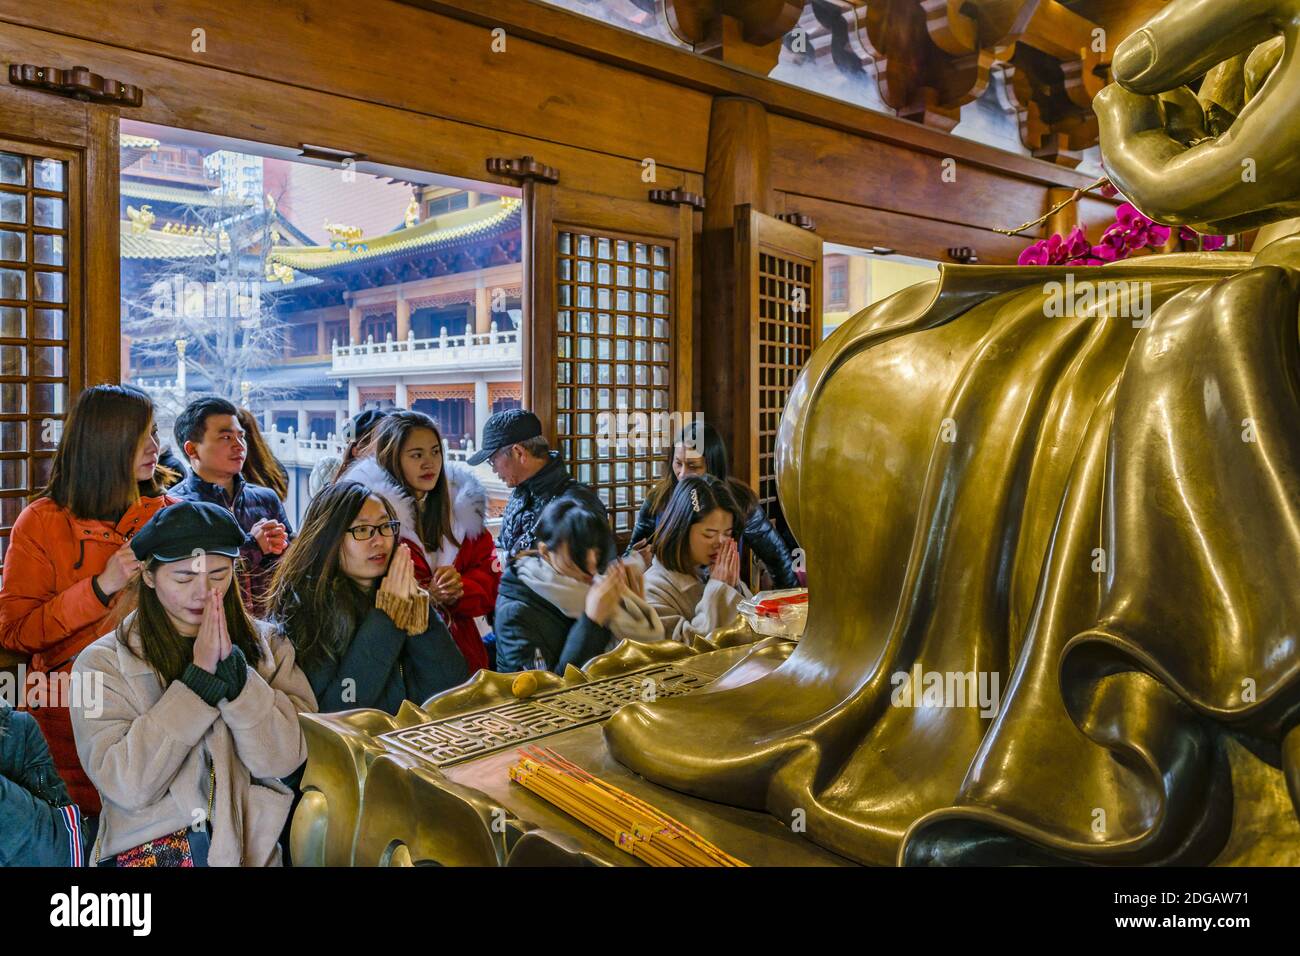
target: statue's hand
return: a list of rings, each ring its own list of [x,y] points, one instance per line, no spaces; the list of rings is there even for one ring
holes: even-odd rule
[[[1117,82],[1103,90],[1093,102],[1100,124],[1103,158],[1110,178],[1145,214],[1166,225],[1190,225],[1208,233],[1236,233],[1271,221],[1300,215],[1300,57],[1295,56],[1300,34],[1300,0],[1176,0],[1118,47],[1111,68]],[[1188,144],[1186,108],[1190,91],[1179,89],[1217,65],[1272,39],[1280,32],[1285,40],[1281,58],[1262,87],[1222,135]],[[1247,66],[1247,75],[1275,57],[1277,50],[1269,48]]]

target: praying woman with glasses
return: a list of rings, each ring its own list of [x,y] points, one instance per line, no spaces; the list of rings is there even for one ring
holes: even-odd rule
[[[322,713],[371,707],[396,715],[403,699],[420,705],[433,695],[463,682],[468,676],[466,663],[441,618],[430,610],[430,596],[417,582],[410,553],[397,545],[400,525],[392,505],[366,485],[345,479],[316,495],[307,511],[298,537],[276,568],[269,603],[271,618],[296,649],[298,661],[308,677]]]

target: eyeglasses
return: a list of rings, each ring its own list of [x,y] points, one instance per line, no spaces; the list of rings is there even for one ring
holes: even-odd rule
[[[383,537],[395,537],[400,527],[400,521],[393,520],[380,525],[361,525],[353,527],[347,529],[347,533],[352,536],[354,540],[361,541],[369,540],[377,533]]]

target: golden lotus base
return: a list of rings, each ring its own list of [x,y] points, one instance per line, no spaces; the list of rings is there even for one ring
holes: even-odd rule
[[[773,638],[763,640],[739,623],[691,646],[667,642],[624,645],[563,676],[534,671],[536,691],[517,699],[518,676],[486,672],[418,707],[408,702],[395,718],[375,710],[301,716],[309,744],[309,759],[291,832],[294,865],[383,866],[420,865],[645,865],[540,797],[509,781],[508,771],[523,746],[549,747],[592,773],[674,817],[717,846],[750,865],[811,866],[852,864],[802,837],[802,820],[792,819],[787,827],[771,815],[698,799],[650,783],[612,759],[601,732],[605,720],[624,703],[706,692],[725,672],[728,687],[759,677],[787,658],[794,644]]]

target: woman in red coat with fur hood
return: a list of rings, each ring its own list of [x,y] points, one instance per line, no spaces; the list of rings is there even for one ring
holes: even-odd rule
[[[501,573],[491,533],[485,528],[486,491],[468,466],[444,460],[442,438],[433,419],[419,411],[400,411],[389,415],[377,426],[372,446],[373,456],[357,460],[346,472],[347,478],[362,482],[388,499],[401,523],[401,538],[411,552],[418,582],[429,591],[467,663],[470,674],[488,666],[488,656],[475,619],[490,613],[495,605]]]

